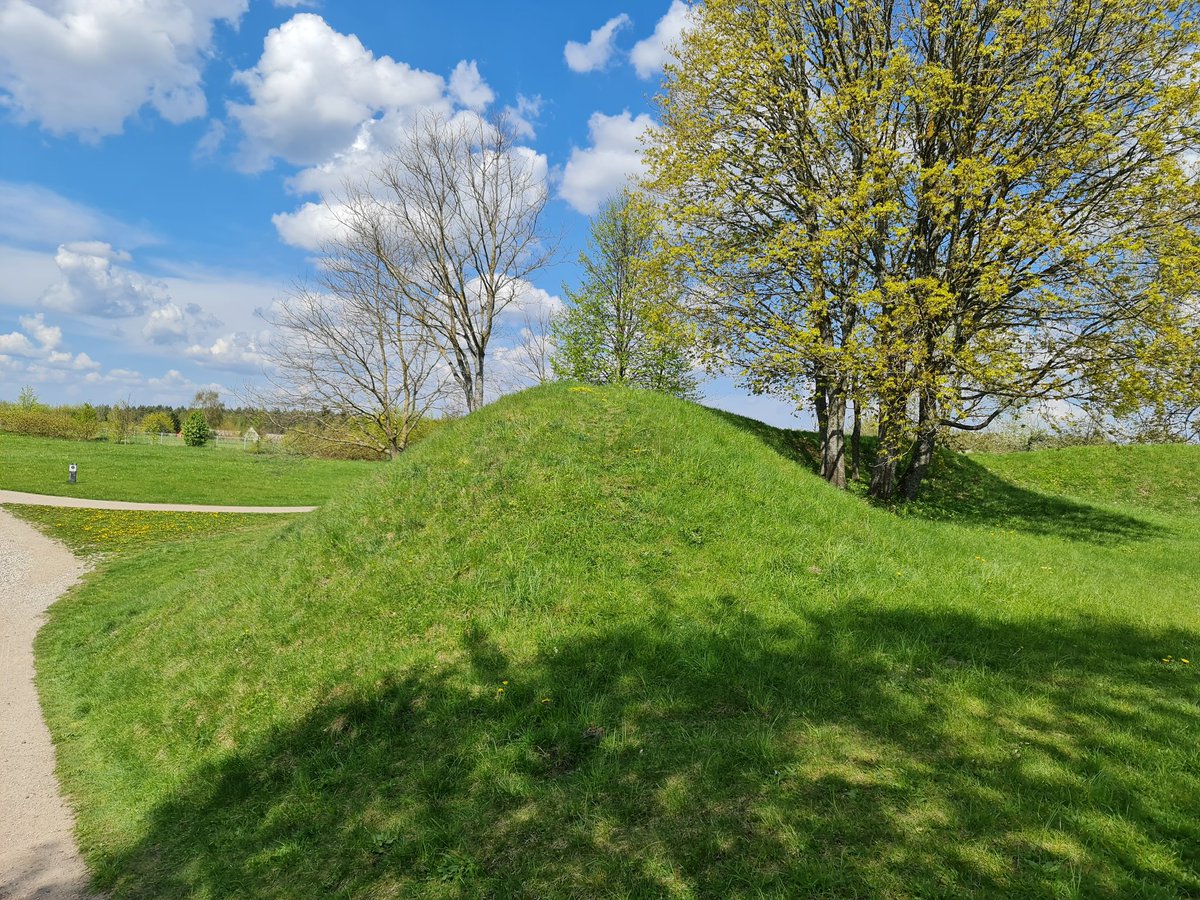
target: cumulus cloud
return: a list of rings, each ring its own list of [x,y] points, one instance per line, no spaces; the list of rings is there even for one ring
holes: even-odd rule
[[[46,325],[44,314],[39,313],[35,315],[23,316],[19,319],[21,327],[36,340],[44,350],[52,351],[60,345],[62,338],[62,330],[57,326]]]
[[[91,141],[122,131],[125,120],[147,105],[174,124],[206,114],[202,72],[206,58],[211,55],[216,22],[237,23],[247,8],[247,0],[60,0],[51,4],[34,0],[5,0],[0,5],[0,104],[9,107],[21,122],[37,122],[54,134],[75,133]]]
[[[652,35],[636,43],[630,54],[630,60],[640,78],[648,79],[661,72],[665,64],[673,58],[672,48],[679,44],[690,17],[690,6],[683,0],[673,0],[666,14],[658,22]]]
[[[580,73],[585,73],[603,69],[609,62],[615,50],[615,38],[618,31],[632,24],[628,14],[622,13],[610,19],[602,26],[592,31],[589,40],[586,44],[575,41],[568,41],[564,48],[564,58],[567,65],[571,70]]]
[[[191,345],[186,352],[187,357],[200,365],[208,367],[254,374],[260,373],[268,361],[263,353],[268,337],[266,331],[255,334],[244,332],[235,332],[220,337],[211,343]]]
[[[20,316],[19,323],[22,330],[0,335],[0,357],[6,370],[20,373],[33,381],[65,381],[65,373],[91,372],[99,368],[99,364],[85,353],[74,354],[59,349],[63,336],[61,328],[47,324],[43,314]]]
[[[0,354],[25,356],[34,353],[34,345],[25,334],[16,331],[6,334],[0,334]]]
[[[505,107],[504,112],[505,119],[517,138],[531,140],[536,137],[536,127],[541,111],[543,102],[541,96],[528,97],[522,94],[518,94],[516,103]]]
[[[63,278],[44,292],[40,300],[45,308],[61,312],[115,318],[138,316],[165,304],[169,299],[166,287],[163,283],[127,269],[118,263],[131,261],[129,254],[115,249],[105,242],[78,242],[60,246],[54,260]]]
[[[648,131],[656,127],[652,118],[646,113],[635,117],[627,111],[613,117],[599,112],[593,113],[589,120],[591,146],[585,149],[574,148],[564,169],[559,190],[560,196],[579,212],[589,215],[594,214],[606,199],[623,188],[632,178],[640,175],[644,168],[640,139]]]
[[[335,155],[325,163],[302,171],[291,180],[291,187],[299,193],[318,195],[322,199],[304,203],[295,210],[274,215],[272,220],[282,241],[293,246],[316,252],[329,240],[337,239],[343,231],[338,219],[343,186],[348,182],[358,182],[382,160],[389,148],[403,144],[408,134],[407,125],[381,133],[375,128],[364,128],[359,140],[347,151]],[[544,191],[549,169],[547,157],[527,147],[516,147],[512,151],[519,164],[527,166],[533,190]],[[460,111],[449,123],[473,127],[480,124],[480,118],[470,111]],[[383,129],[388,123],[373,123]]]
[[[275,157],[306,166],[321,162],[352,143],[365,121],[445,104],[446,80],[435,74],[418,70],[387,56],[375,57],[355,36],[337,33],[318,15],[303,12],[267,34],[262,55],[254,67],[237,73],[233,79],[248,91],[250,103],[229,103],[228,112],[240,125],[244,138],[241,153],[241,167],[249,171],[263,171]],[[470,83],[473,66],[459,75],[460,85],[477,101],[487,85]]]
[[[198,341],[222,326],[223,322],[214,316],[206,312],[197,304],[189,304],[182,306],[174,302],[169,302],[150,312],[142,331],[143,338],[155,344],[166,345]]]
[[[451,75],[449,85],[451,95],[463,106],[477,112],[484,110],[495,98],[494,93],[482,78],[475,61],[460,61]]]

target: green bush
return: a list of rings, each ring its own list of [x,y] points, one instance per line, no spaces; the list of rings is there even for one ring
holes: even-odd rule
[[[95,421],[80,420],[68,412],[44,408],[23,409],[16,405],[4,404],[0,406],[0,431],[18,434],[74,440],[91,440],[95,438],[97,427]]]
[[[147,414],[141,421],[140,426],[143,433],[154,434],[168,433],[174,434],[177,430],[171,416],[167,413],[159,411]]]
[[[184,443],[188,446],[203,446],[211,438],[211,431],[202,411],[197,410],[190,413],[182,426],[182,432]]]

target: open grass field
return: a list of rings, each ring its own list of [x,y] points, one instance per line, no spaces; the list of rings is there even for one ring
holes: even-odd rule
[[[145,446],[71,441],[0,433],[0,488],[35,493],[113,500],[244,505],[318,505],[371,472],[374,464],[305,458],[278,454],[225,453],[205,448]],[[69,463],[78,464],[78,482],[71,486],[66,478]]]
[[[112,897],[325,896],[416,897],[1184,897],[1200,895],[1200,463],[1194,448],[1090,448],[1001,457],[944,457],[931,496],[899,515],[828,488],[793,458],[794,437],[647,392],[554,385],[506,398],[440,432],[312,514],[287,524],[121,553],[54,608],[38,639],[39,683],[87,861]]]

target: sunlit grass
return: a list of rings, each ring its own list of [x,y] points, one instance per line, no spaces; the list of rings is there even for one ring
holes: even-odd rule
[[[1174,897],[1200,895],[1200,682],[1194,662],[1200,653],[1200,513],[1188,502],[1190,458],[1163,447],[1122,458],[1126,471],[1169,468],[1172,488],[1145,496],[1078,473],[1088,455],[945,458],[936,491],[902,516],[829,489],[794,460],[794,440],[701,408],[645,393],[552,386],[506,399],[443,431],[313,515],[259,533],[220,535],[122,554],[55,609],[39,640],[39,678],[88,863],[113,897],[478,896],[869,896]]]
[[[380,464],[303,458],[279,454],[258,454],[200,448],[110,444],[103,442],[80,442],[0,433],[0,488],[33,493],[111,500],[180,503],[301,506],[319,504],[379,469]],[[78,465],[77,483],[68,483],[68,464]]]
[[[9,504],[6,509],[33,524],[48,535],[62,541],[77,553],[83,555],[125,553],[172,541],[202,539],[214,534],[279,527],[280,521],[268,522],[262,514],[241,514],[59,508]]]

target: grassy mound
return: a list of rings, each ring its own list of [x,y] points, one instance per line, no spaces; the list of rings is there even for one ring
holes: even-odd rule
[[[120,897],[221,896],[937,896],[960,895],[1171,897],[1200,894],[1200,749],[1197,745],[1200,541],[1197,482],[1171,448],[1127,452],[1128,491],[1107,502],[1087,490],[1092,450],[946,459],[937,493],[901,517],[830,489],[789,457],[787,437],[696,406],[640,392],[554,385],[505,399],[439,433],[314,515],[273,533],[171,545],[119,560],[57,607],[39,639],[40,683],[86,855],[100,886]],[[1153,485],[1165,465],[1186,482],[1140,505],[1139,478]]]

